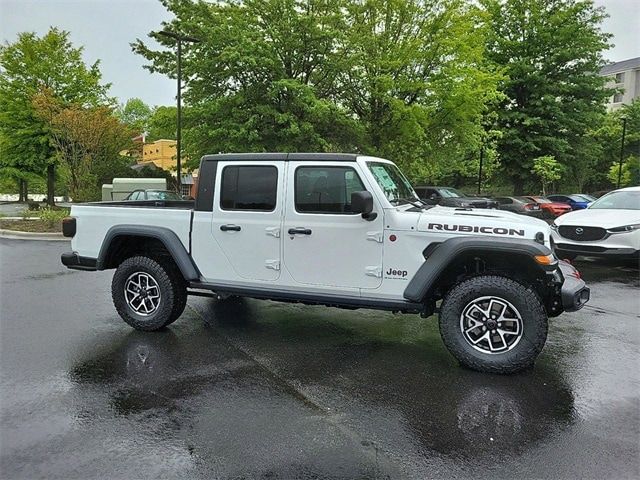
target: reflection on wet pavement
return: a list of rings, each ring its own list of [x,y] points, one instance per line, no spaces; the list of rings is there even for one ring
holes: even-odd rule
[[[435,320],[363,310],[353,311],[251,300],[191,298],[184,316],[170,328],[153,334],[133,331],[117,318],[109,299],[110,273],[61,275],[57,244],[0,241],[2,256],[0,363],[0,472],[3,478],[63,477],[102,478],[487,478],[633,478],[640,472],[638,439],[640,434],[640,380],[638,370],[640,280],[632,267],[589,260],[576,263],[593,289],[590,308],[552,320],[548,343],[534,369],[515,376],[486,375],[460,368],[442,345]],[[31,267],[27,273],[10,261],[29,255]]]

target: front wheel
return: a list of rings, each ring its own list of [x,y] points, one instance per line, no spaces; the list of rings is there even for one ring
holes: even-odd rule
[[[506,277],[490,275],[483,275],[466,280],[451,288],[442,302],[439,318],[440,331],[444,344],[462,365],[478,371],[504,374],[516,372],[532,366],[543,347],[547,338],[548,322],[545,310],[538,296],[532,289]]]
[[[152,258],[144,256],[135,256],[127,259],[120,264],[115,273],[112,282],[112,296],[114,304],[119,314],[125,322],[137,330],[152,331],[160,329],[168,325],[177,319],[184,309],[186,301],[186,286],[182,278],[176,276],[176,271]]]

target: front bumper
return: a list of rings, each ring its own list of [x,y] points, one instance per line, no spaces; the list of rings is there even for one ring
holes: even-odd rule
[[[562,252],[588,256],[606,256],[637,257],[640,251],[640,230],[627,233],[607,233],[605,237],[599,240],[587,241],[578,241],[564,237],[556,230],[552,230],[553,246],[561,258]]]
[[[97,259],[89,257],[79,256],[77,252],[66,252],[61,255],[61,261],[67,268],[72,269],[78,270],[93,271],[97,270]]]
[[[562,273],[564,280],[561,290],[561,298],[564,311],[570,312],[579,310],[590,300],[590,290],[580,276],[577,270],[570,264],[563,261],[559,261],[559,267]]]

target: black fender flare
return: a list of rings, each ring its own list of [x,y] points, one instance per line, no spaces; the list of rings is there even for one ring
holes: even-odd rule
[[[412,302],[419,303],[423,302],[438,280],[441,274],[445,272],[446,268],[462,254],[466,252],[475,251],[526,256],[531,258],[533,262],[546,272],[557,269],[557,261],[548,266],[539,264],[532,258],[536,256],[547,256],[553,254],[549,248],[532,240],[517,239],[498,239],[489,237],[471,236],[450,238],[438,245],[425,260],[408,284],[403,293],[404,298]]]
[[[134,236],[151,238],[159,240],[165,247],[170,254],[186,280],[189,281],[199,280],[200,276],[198,270],[186,249],[174,231],[164,227],[137,225],[130,225],[125,224],[113,226],[109,229],[104,237],[96,263],[97,270],[104,270],[106,263],[108,253],[112,243],[117,237],[124,236]]]

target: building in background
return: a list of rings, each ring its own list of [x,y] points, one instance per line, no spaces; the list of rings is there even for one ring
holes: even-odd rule
[[[137,149],[138,155],[137,164],[131,168],[138,169],[145,167],[159,168],[169,172],[175,177],[176,175],[177,160],[176,156],[177,148],[177,144],[176,140],[160,139],[153,142],[145,143],[145,139],[144,134],[133,139],[134,141],[143,144]],[[182,173],[180,195],[195,197],[197,182],[198,169],[188,173]],[[141,157],[139,156],[141,151]]]
[[[640,96],[640,57],[630,59],[607,65],[601,69],[600,75],[608,78],[607,87],[618,89],[620,91],[611,96],[607,104],[607,110],[612,111],[617,109],[624,105],[630,105],[632,101]]]
[[[150,143],[144,143],[142,146],[142,157],[137,164],[148,165],[152,163],[157,167],[168,171],[175,172],[176,168],[176,140],[161,139]]]

